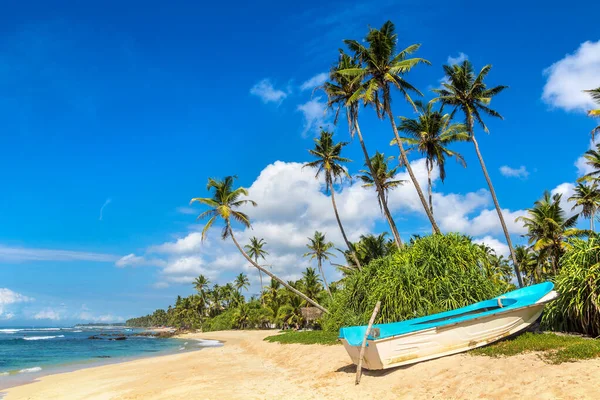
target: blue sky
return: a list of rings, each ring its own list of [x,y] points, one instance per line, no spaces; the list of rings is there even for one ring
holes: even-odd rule
[[[4,7],[0,20],[0,181],[0,325],[52,325],[86,321],[116,321],[169,305],[177,294],[191,294],[190,278],[202,272],[221,284],[243,270],[254,280],[250,293],[258,291],[256,272],[249,269],[232,247],[213,236],[201,246],[194,211],[187,204],[190,198],[205,195],[206,178],[236,174],[260,206],[250,212],[256,222],[253,232],[238,232],[242,241],[253,235],[265,237],[270,247],[272,269],[284,277],[295,278],[309,262],[301,259],[305,238],[318,228],[339,244],[340,240],[328,199],[311,173],[300,168],[319,126],[330,126],[332,116],[323,114],[323,94],[311,91],[335,59],[343,38],[362,39],[369,26],[378,26],[388,19],[395,21],[402,46],[422,42],[418,55],[431,61],[432,66],[419,66],[406,78],[431,98],[430,89],[439,86],[443,64],[467,56],[477,68],[493,63],[488,83],[511,86],[491,104],[506,120],[487,120],[491,134],[476,133],[515,241],[522,242],[522,229],[511,221],[548,189],[568,194],[578,173],[577,160],[589,146],[589,132],[596,122],[584,116],[590,100],[580,90],[600,86],[600,39],[595,21],[600,5],[532,6],[507,1],[501,7],[469,2],[329,2],[258,2],[254,4],[179,2],[143,2],[86,2],[22,2]],[[445,231],[460,230],[506,253],[484,179],[470,145],[455,146],[468,162],[466,170],[450,161],[446,182],[435,181],[436,216]],[[342,216],[352,236],[385,230],[373,194],[348,181],[340,191]],[[392,208],[404,237],[430,230],[409,185],[392,194]],[[391,147],[389,121],[377,121],[371,110],[365,110],[360,117],[369,149],[397,155]],[[362,168],[360,149],[355,141],[346,148],[352,174]],[[396,95],[393,106],[395,115],[413,116],[411,109]],[[343,124],[335,130],[338,140],[350,140]],[[423,171],[423,161],[411,155],[416,171]],[[474,29],[461,29],[466,22],[476,21]]]

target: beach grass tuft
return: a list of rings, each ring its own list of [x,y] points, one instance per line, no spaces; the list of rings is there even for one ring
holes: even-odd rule
[[[552,364],[556,364],[600,357],[600,340],[577,336],[559,335],[552,333],[544,333],[538,334],[530,333],[526,333],[513,339],[503,341],[471,351],[470,354],[475,355],[483,355],[492,357],[511,356],[523,353],[532,352],[539,352],[540,357],[546,362]]]
[[[267,337],[263,340],[270,342],[277,342],[283,344],[309,344],[332,345],[341,344],[338,340],[338,332],[331,332],[316,330],[314,331],[287,331],[277,335]]]

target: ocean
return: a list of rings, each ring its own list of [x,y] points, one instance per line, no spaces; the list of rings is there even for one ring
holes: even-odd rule
[[[9,387],[29,382],[40,376],[104,364],[124,361],[147,356],[152,356],[196,350],[221,344],[214,341],[202,341],[134,336],[144,330],[121,327],[58,327],[44,328],[8,327],[0,329],[0,390]],[[109,340],[125,334],[127,340]],[[90,339],[93,335],[100,339]]]

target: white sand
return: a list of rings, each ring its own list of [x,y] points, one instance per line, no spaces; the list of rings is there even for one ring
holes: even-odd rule
[[[195,352],[151,358],[87,369],[44,377],[38,382],[7,390],[6,400],[27,399],[85,399],[89,400],[108,399],[385,399],[600,399],[600,359],[555,365],[546,365],[535,353],[498,359],[480,356],[458,355],[387,371],[366,371],[359,386],[354,385],[355,369],[342,346],[296,345],[283,345],[264,342],[262,338],[276,333],[272,331],[228,331],[185,335],[186,339],[200,338],[226,341],[224,347],[208,348]]]

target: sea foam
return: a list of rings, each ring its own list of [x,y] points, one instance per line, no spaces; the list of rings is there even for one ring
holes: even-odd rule
[[[29,341],[43,340],[47,340],[57,338],[64,338],[64,335],[59,335],[55,336],[39,336],[25,337],[22,339]]]
[[[17,372],[22,373],[27,373],[38,372],[42,370],[42,368],[38,366],[35,367],[22,369]]]
[[[223,343],[219,341],[215,340],[209,340],[197,339],[198,345],[200,347],[219,347],[223,346]]]

